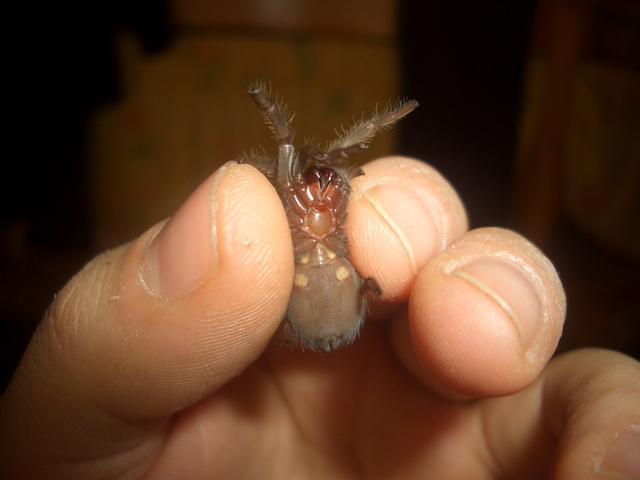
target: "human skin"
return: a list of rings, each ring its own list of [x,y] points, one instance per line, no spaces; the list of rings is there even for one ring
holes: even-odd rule
[[[384,292],[354,344],[327,354],[281,347],[278,331],[291,291],[294,267],[289,227],[280,200],[267,179],[251,166],[228,163],[202,184],[171,219],[156,226],[131,243],[97,256],[62,289],[45,315],[0,403],[0,470],[13,478],[153,479],[186,478],[342,478],[539,479],[640,478],[635,452],[640,451],[640,364],[623,354],[601,350],[579,350],[550,359],[560,337],[565,311],[565,295],[555,269],[539,250],[514,232],[493,228],[468,231],[464,209],[454,190],[433,168],[415,160],[391,156],[364,166],[366,175],[354,180],[347,227],[352,262],[361,275],[375,277]]]

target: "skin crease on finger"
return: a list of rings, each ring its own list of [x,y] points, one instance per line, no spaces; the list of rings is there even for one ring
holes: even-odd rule
[[[407,300],[416,275],[433,255],[441,251],[467,230],[468,226],[465,210],[455,190],[434,168],[421,161],[405,157],[385,157],[363,165],[365,175],[355,178],[351,183],[353,188],[346,229],[351,249],[351,262],[362,275],[376,278],[383,292],[382,301],[402,302]]]
[[[561,283],[552,265],[537,248],[515,233],[497,228],[484,228],[469,232],[453,243],[451,247],[434,257],[420,273],[414,286],[409,304],[409,327],[413,346],[419,363],[430,376],[429,384],[438,391],[473,397],[498,396],[517,392],[535,380],[555,350],[562,331],[566,302]],[[500,349],[487,349],[486,345],[500,345]]]

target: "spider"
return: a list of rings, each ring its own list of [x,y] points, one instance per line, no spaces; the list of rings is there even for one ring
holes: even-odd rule
[[[348,242],[344,230],[347,207],[351,191],[350,180],[365,173],[360,169],[347,168],[344,164],[347,158],[362,151],[379,131],[390,127],[418,106],[416,101],[399,102],[393,107],[353,126],[329,146],[326,152],[309,143],[296,152],[292,144],[293,134],[282,106],[269,95],[263,83],[251,83],[248,92],[261,110],[279,146],[277,159],[245,155],[238,162],[252,164],[267,176],[278,190],[289,222],[294,251],[295,269],[292,293],[282,327],[284,343],[289,346],[296,341],[313,350],[331,351],[352,342],[361,328],[366,310],[366,292],[381,296],[382,292],[375,279],[362,277],[354,268],[348,258]]]

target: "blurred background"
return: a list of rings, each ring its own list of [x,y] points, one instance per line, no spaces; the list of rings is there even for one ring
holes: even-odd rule
[[[20,6],[13,16],[20,31],[8,48],[10,91],[8,144],[17,147],[6,155],[0,202],[0,387],[5,387],[30,337],[54,295],[82,265],[102,250],[127,242],[175,211],[189,193],[221,164],[247,151],[274,153],[277,148],[245,88],[250,79],[267,79],[295,115],[296,145],[312,137],[322,144],[335,138],[335,130],[402,97],[417,99],[421,106],[393,130],[380,135],[356,161],[364,162],[382,155],[399,153],[424,159],[440,170],[457,188],[468,209],[472,227],[496,225],[517,230],[538,244],[557,266],[568,294],[568,318],[559,351],[584,346],[615,348],[640,359],[640,6],[636,0],[540,0],[468,2],[457,0],[165,0],[96,1],[82,6],[63,0],[54,4]]]

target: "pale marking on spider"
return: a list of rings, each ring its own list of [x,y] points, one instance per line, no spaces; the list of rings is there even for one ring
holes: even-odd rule
[[[335,276],[336,275],[337,280],[343,281],[349,277],[349,272],[345,267],[341,266],[336,270]]]
[[[294,282],[294,286],[298,287],[299,288],[305,288],[308,282],[308,279],[306,275],[299,273],[295,275]]]

